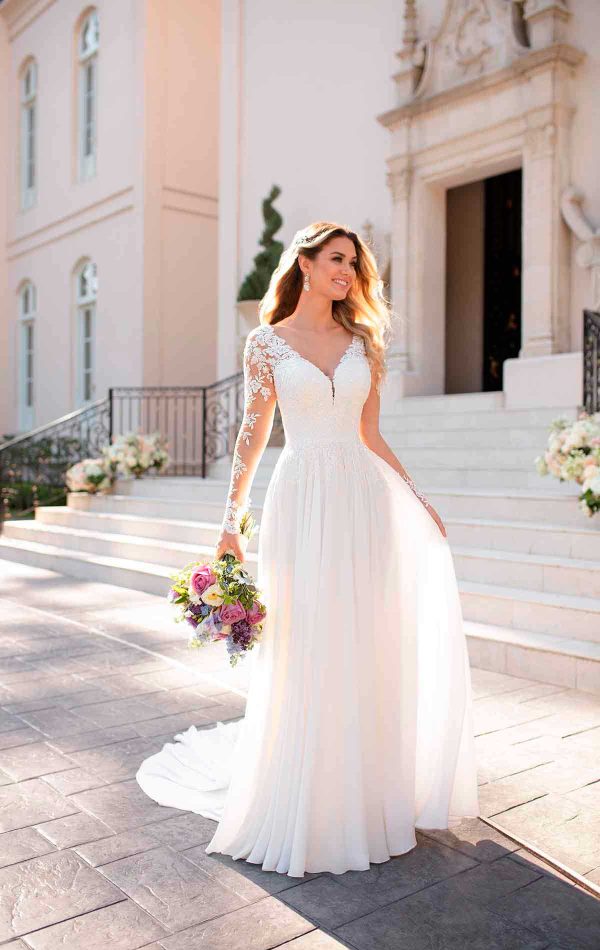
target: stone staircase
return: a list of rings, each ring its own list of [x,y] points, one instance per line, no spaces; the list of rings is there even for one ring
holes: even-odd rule
[[[578,509],[575,487],[537,476],[532,461],[545,445],[549,422],[558,415],[574,418],[575,408],[505,410],[501,393],[408,398],[392,413],[382,414],[382,433],[396,454],[445,519],[454,556],[473,665],[546,682],[600,692],[600,520],[587,519]],[[68,506],[39,508],[35,522],[7,522],[0,545],[0,556],[70,574],[158,594],[166,593],[170,573],[192,559],[213,554],[229,479],[229,460],[215,464],[209,478],[152,478],[118,484],[114,494],[106,496],[69,495]],[[266,486],[280,450],[269,448],[264,454],[252,490],[253,510],[259,523]],[[248,569],[256,568],[256,537],[248,548]]]

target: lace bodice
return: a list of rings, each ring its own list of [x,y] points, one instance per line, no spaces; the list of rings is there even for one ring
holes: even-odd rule
[[[330,378],[315,364],[301,355],[270,324],[263,324],[251,330],[246,339],[243,359],[244,381],[244,414],[234,449],[230,485],[223,523],[224,530],[236,533],[239,529],[240,517],[251,504],[249,493],[256,470],[271,433],[276,402],[279,402],[287,448],[302,449],[315,444],[360,441],[359,428],[361,413],[371,387],[371,371],[362,336],[354,334]],[[420,498],[425,500],[408,477],[407,482]]]

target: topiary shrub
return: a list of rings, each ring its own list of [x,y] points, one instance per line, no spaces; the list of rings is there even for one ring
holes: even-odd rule
[[[262,204],[262,211],[265,224],[265,228],[259,242],[264,249],[254,257],[254,268],[245,278],[240,287],[237,298],[238,302],[249,300],[261,300],[268,288],[271,276],[277,265],[285,246],[279,241],[274,240],[274,236],[283,223],[283,219],[277,210],[273,207],[273,203],[281,193],[281,189],[275,184]]]

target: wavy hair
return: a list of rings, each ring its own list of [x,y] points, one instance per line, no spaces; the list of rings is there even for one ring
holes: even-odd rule
[[[302,291],[303,276],[298,260],[299,253],[312,261],[333,238],[346,237],[354,243],[357,259],[355,271],[355,278],[345,299],[331,302],[333,319],[347,330],[364,338],[367,357],[372,369],[375,384],[378,392],[386,374],[385,351],[390,341],[392,312],[390,304],[383,294],[383,282],[379,274],[375,258],[369,247],[353,230],[332,222],[318,221],[297,232],[292,242],[282,254],[278,265],[272,275],[267,292],[260,302],[259,315],[261,324],[275,324],[289,316],[295,311]]]

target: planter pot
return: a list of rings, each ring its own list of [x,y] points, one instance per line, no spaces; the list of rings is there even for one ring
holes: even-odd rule
[[[237,309],[237,335],[238,365],[241,369],[243,351],[245,340],[249,332],[259,324],[258,308],[261,300],[247,300],[245,301],[238,301],[236,305]]]

